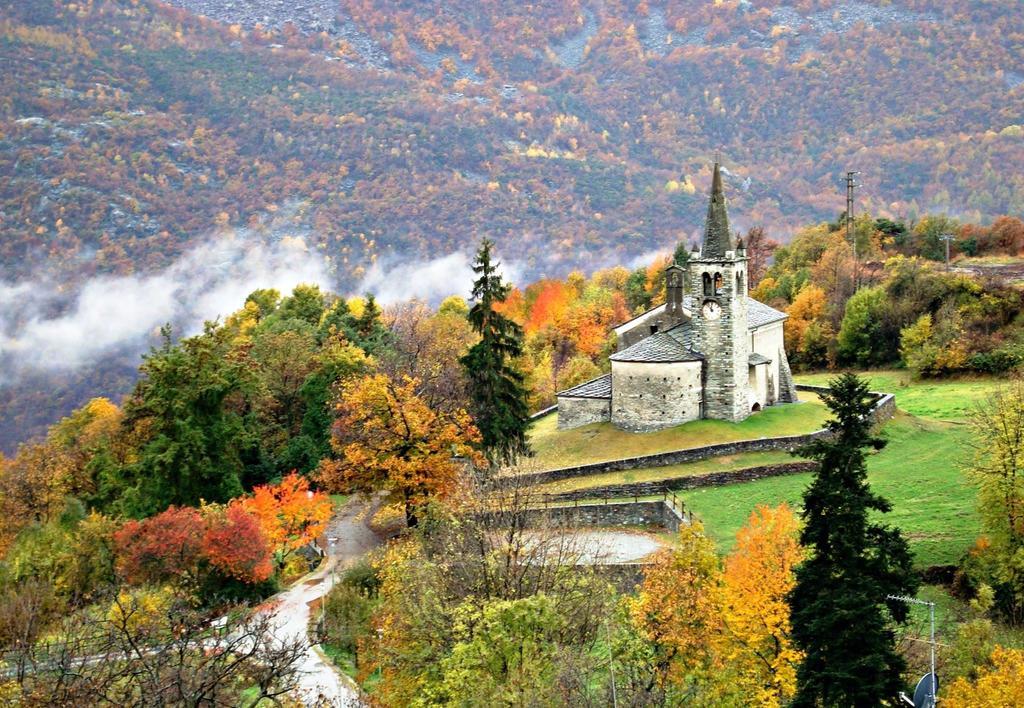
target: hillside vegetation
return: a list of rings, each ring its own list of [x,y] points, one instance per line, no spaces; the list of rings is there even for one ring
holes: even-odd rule
[[[592,5],[573,0],[521,5],[476,1],[289,3],[176,0],[181,9],[150,0],[40,0],[0,6],[0,56],[5,64],[0,105],[0,165],[7,178],[0,189],[0,278],[16,279],[43,265],[70,279],[83,273],[140,271],[165,263],[221,223],[264,229],[272,216],[288,213],[280,231],[297,233],[328,256],[338,275],[357,275],[377,258],[434,255],[464,248],[482,232],[514,247],[530,272],[558,274],[659,249],[700,228],[711,157],[719,150],[731,175],[729,196],[740,224],[766,226],[777,236],[842,210],[839,177],[846,168],[862,171],[863,207],[883,215],[909,217],[946,210],[979,220],[1024,210],[1024,179],[1014,167],[1024,155],[1019,58],[1024,52],[1024,9],[1015,3],[909,0],[881,3],[827,0],[715,2],[670,0],[662,4],[619,0]]]

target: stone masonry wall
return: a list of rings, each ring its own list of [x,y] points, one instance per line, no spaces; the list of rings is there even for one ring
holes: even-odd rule
[[[701,380],[701,362],[694,361],[669,363],[612,362],[612,375],[611,421],[619,428],[637,432],[654,430],[677,425],[700,418]]]
[[[642,502],[617,502],[605,504],[594,504],[574,506],[554,506],[533,508],[527,511],[525,523],[530,526],[573,527],[648,526],[663,527],[672,532],[677,532],[683,521],[682,515],[669,504],[663,501],[644,501]]]
[[[705,487],[723,486],[729,484],[752,481],[764,478],[809,472],[816,468],[816,463],[809,461],[799,461],[731,470],[653,481],[605,485],[567,492],[550,494],[544,497],[551,502],[560,502],[600,498],[621,498],[633,496],[642,496]]]
[[[558,429],[569,429],[592,423],[610,421],[611,399],[581,398],[561,397],[558,409]]]

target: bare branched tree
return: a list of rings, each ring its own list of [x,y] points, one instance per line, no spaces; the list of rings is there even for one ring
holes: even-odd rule
[[[109,612],[101,619],[84,611],[68,618],[44,639],[25,649],[8,652],[7,665],[21,667],[7,676],[18,684],[17,706],[254,706],[264,700],[280,706],[296,686],[302,659],[308,647],[303,639],[280,640],[274,636],[272,615],[235,607],[225,618],[211,623],[209,618],[180,602],[161,612],[121,596],[114,598]]]

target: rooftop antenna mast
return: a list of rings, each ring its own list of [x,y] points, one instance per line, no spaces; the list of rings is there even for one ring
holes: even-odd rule
[[[851,245],[854,263],[854,286],[855,292],[859,287],[859,274],[857,246],[854,231],[854,191],[856,187],[860,186],[855,179],[859,172],[851,171],[846,172],[846,236]]]
[[[885,599],[911,604],[928,606],[930,616],[930,672],[919,683],[918,688],[915,692],[915,700],[911,702],[917,708],[933,708],[936,704],[938,686],[935,670],[935,650],[936,646],[935,635],[935,603],[912,597],[889,594]]]

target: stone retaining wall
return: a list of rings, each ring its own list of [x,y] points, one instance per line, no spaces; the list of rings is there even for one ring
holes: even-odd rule
[[[723,486],[729,484],[752,481],[770,477],[781,476],[813,471],[816,467],[816,462],[802,461],[754,467],[653,481],[607,485],[566,492],[545,495],[545,499],[554,502],[559,502],[600,498],[621,498],[633,496],[643,496],[703,487]]]
[[[615,502],[604,504],[573,505],[538,507],[527,510],[525,522],[526,526],[583,527],[648,526],[663,527],[672,532],[677,532],[684,521],[682,514],[669,503],[659,501],[623,502]]]
[[[830,434],[826,428],[802,435],[784,436],[746,440],[683,449],[679,450],[568,467],[522,475],[527,484],[536,485],[570,478],[643,468],[658,467],[698,461],[712,457],[748,452],[771,451],[793,451],[815,440],[825,437]],[[895,412],[895,395],[888,393],[871,392],[876,396],[872,417],[876,423],[883,423],[892,417]],[[816,393],[828,392],[828,387],[798,384],[796,389]]]

